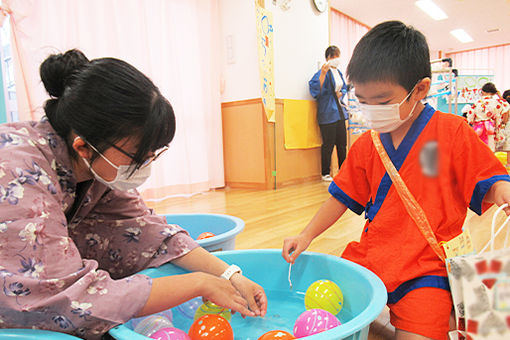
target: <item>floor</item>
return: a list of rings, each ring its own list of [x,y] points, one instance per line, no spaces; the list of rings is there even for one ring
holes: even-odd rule
[[[299,233],[306,225],[321,205],[330,196],[327,191],[328,183],[320,182],[314,182],[273,190],[221,189],[184,198],[180,197],[167,199],[161,202],[146,202],[159,214],[176,213],[222,213],[239,217],[245,221],[245,230],[236,237],[236,249],[271,248],[281,248],[285,237]],[[336,255],[340,254],[349,241],[358,240],[364,223],[364,218],[348,211],[332,227],[313,241],[308,250]],[[490,224],[495,207],[493,207],[481,217],[469,211],[464,225],[469,227],[473,240],[478,249],[490,239]],[[394,330],[389,323],[388,311],[384,311],[370,328],[369,340],[391,339]],[[504,237],[496,241],[496,246],[500,246]],[[501,215],[497,220],[500,225],[504,219]]]

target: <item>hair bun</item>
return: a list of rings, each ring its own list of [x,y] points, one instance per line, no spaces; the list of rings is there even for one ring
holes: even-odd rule
[[[50,96],[57,98],[63,94],[66,85],[71,75],[85,66],[89,61],[85,55],[79,50],[73,49],[61,54],[54,54],[45,59],[40,68],[40,76],[46,90]]]

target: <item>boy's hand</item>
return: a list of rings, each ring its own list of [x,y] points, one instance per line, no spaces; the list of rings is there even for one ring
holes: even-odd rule
[[[504,181],[499,181],[495,183],[487,193],[484,199],[488,202],[494,203],[499,206],[504,205],[502,204],[506,203],[510,204],[510,182]],[[509,207],[503,209],[508,217],[510,214],[510,206]]]
[[[311,239],[309,239],[302,234],[296,236],[290,237],[285,239],[282,251],[282,255],[285,260],[289,263],[293,264],[299,255],[305,250],[306,250],[311,242]]]

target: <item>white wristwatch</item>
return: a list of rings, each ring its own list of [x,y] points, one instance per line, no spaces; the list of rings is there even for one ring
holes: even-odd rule
[[[221,275],[221,277],[227,280],[231,280],[229,279],[236,273],[242,274],[242,272],[241,268],[236,265],[231,264]]]

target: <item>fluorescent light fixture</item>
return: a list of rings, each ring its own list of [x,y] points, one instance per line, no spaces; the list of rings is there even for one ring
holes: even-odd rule
[[[419,7],[419,8],[427,14],[433,19],[436,20],[440,20],[447,19],[448,17],[446,13],[431,0],[419,0],[414,3]]]
[[[451,34],[462,43],[466,43],[474,41],[473,40],[473,39],[467,32],[462,29],[456,29],[454,30],[453,30],[449,33]]]

